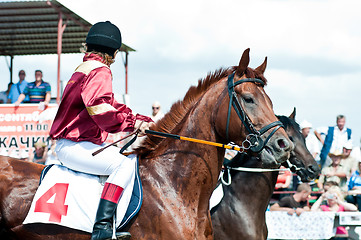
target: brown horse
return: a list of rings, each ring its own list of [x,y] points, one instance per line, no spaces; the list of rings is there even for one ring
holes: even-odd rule
[[[182,101],[175,103],[165,117],[156,124],[154,130],[223,143],[233,142],[241,146],[245,146],[247,153],[251,149],[261,155],[265,166],[277,167],[289,157],[293,145],[283,128],[279,128],[280,124],[273,112],[271,101],[265,92],[263,87],[267,82],[263,75],[266,67],[266,61],[256,69],[249,68],[249,48],[242,55],[239,66],[219,70],[199,81],[198,86],[190,88]],[[136,151],[140,157],[140,175],[142,180],[144,195],[142,208],[127,228],[132,235],[134,239],[212,239],[213,235],[208,203],[213,189],[216,185],[223,161],[224,149],[211,146],[149,136],[145,140],[144,145]],[[34,240],[39,239],[89,239],[90,234],[53,225],[37,224],[22,224],[36,190],[42,168],[40,165],[2,158],[0,164],[0,182],[1,238]]]
[[[224,193],[224,197],[220,204],[212,210],[212,221],[215,239],[239,239],[256,240],[267,239],[267,228],[265,220],[265,213],[276,183],[278,172],[270,172],[256,173],[231,171],[232,183],[228,186],[223,186]],[[285,127],[287,133],[294,144],[295,148],[291,153],[290,162],[299,169],[296,173],[300,176],[302,181],[307,181],[318,176],[320,169],[312,156],[306,147],[304,138],[300,131],[299,125],[294,120],[295,110],[289,118],[284,116],[277,116]],[[236,159],[232,165],[236,166],[251,167],[259,167],[259,161],[246,157],[246,159]]]

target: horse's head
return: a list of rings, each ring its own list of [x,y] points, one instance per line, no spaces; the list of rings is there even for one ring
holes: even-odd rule
[[[314,159],[312,155],[308,150],[306,146],[305,139],[301,133],[299,125],[296,123],[295,118],[296,111],[295,108],[293,112],[288,119],[286,116],[277,116],[283,124],[288,135],[291,140],[295,146],[291,154],[289,161],[299,169],[295,172],[301,177],[302,182],[306,182],[317,177],[320,171],[320,169],[317,163]]]
[[[259,155],[262,161],[264,167],[277,167],[289,158],[290,152],[293,148],[293,144],[288,137],[274,113],[272,103],[270,99],[263,89],[267,82],[263,74],[266,68],[267,59],[258,67],[254,69],[248,67],[249,61],[249,49],[246,49],[243,54],[239,63],[234,72],[228,76],[226,88],[221,96],[222,98],[216,110],[216,132],[227,142],[233,142],[241,146],[245,147],[247,152],[252,152]]]

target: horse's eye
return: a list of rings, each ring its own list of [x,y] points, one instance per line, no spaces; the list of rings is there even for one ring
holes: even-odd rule
[[[249,97],[243,97],[244,101],[247,103],[254,103],[254,102],[253,98]]]

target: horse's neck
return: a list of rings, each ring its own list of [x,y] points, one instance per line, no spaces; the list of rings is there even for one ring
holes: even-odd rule
[[[278,172],[269,172],[257,173],[243,172],[239,172],[233,175],[232,183],[228,189],[225,189],[225,194],[232,198],[243,208],[252,208],[255,212],[259,212],[262,214],[267,207],[272,194],[274,190],[278,174]]]
[[[249,172],[238,172],[233,175],[231,186],[224,186],[224,196],[222,201],[212,216],[212,221],[214,225],[215,239],[223,239],[227,238],[232,239],[265,239],[264,232],[266,228],[265,221],[265,213],[277,179],[278,172],[251,173]],[[226,223],[227,228],[224,227]]]
[[[148,177],[161,188],[155,191],[163,191],[172,192],[179,197],[185,202],[192,202],[204,211],[208,209],[208,201],[215,186],[220,172],[224,154],[224,150],[213,146],[190,142],[171,139],[165,139],[161,145],[157,149],[156,157],[144,163]],[[183,123],[181,127],[176,130],[175,134],[188,137],[213,141],[218,141],[215,132],[212,128],[210,119],[212,114],[211,111],[206,111],[202,114],[194,113],[195,109]]]
[[[211,187],[211,190],[216,185],[217,181],[221,168],[225,150],[216,147],[198,143],[182,142],[180,148],[182,150],[188,153],[189,160],[188,158],[187,164],[191,166],[193,171],[189,173],[194,177],[207,182],[203,182],[203,184],[210,184],[206,187]],[[198,115],[194,114],[188,120],[188,124],[183,127],[183,131],[179,134],[181,135],[193,137],[193,138],[217,142],[218,140],[212,127],[208,119],[212,116],[208,115]]]

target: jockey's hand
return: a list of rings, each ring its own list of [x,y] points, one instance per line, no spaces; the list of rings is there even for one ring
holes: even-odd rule
[[[138,120],[136,120],[134,128],[137,129],[139,128],[139,136],[142,137],[140,136],[144,136],[146,135],[145,130],[150,130],[148,129],[154,125],[156,124],[153,122],[146,122]]]

